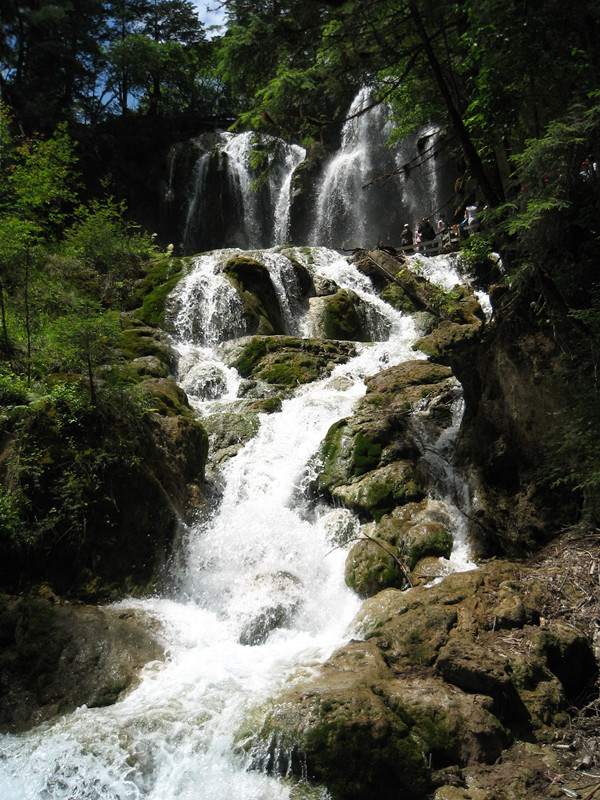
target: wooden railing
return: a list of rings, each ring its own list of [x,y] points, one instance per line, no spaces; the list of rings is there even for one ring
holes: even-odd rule
[[[480,224],[474,223],[460,227],[453,227],[442,233],[438,233],[434,239],[428,241],[398,248],[406,255],[423,255],[428,257],[451,252],[455,252],[460,249],[462,241],[478,230]]]

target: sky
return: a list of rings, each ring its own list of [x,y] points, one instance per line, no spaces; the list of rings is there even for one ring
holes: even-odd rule
[[[196,2],[196,5],[201,22],[207,27],[211,25],[218,25],[223,23],[224,19],[224,11],[218,8],[219,4],[218,0],[208,0],[208,2]]]

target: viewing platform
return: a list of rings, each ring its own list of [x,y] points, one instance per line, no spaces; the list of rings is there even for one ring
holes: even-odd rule
[[[474,223],[470,225],[465,225],[461,227],[455,226],[442,233],[438,233],[432,240],[398,248],[398,251],[406,255],[423,255],[429,257],[459,251],[463,241],[468,238],[479,229],[479,223]]]

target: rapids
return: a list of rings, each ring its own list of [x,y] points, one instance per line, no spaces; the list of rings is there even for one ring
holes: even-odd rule
[[[291,781],[248,770],[247,758],[236,748],[236,735],[247,714],[282,685],[304,675],[353,635],[352,622],[360,601],[343,583],[345,549],[336,545],[340,528],[359,531],[359,523],[349,511],[309,502],[304,490],[312,475],[315,454],[330,425],[348,414],[365,391],[365,377],[402,361],[420,357],[411,348],[417,334],[412,318],[394,310],[374,293],[369,280],[340,254],[327,248],[277,249],[249,254],[268,265],[290,334],[309,335],[312,322],[299,300],[288,255],[303,263],[308,270],[358,294],[367,308],[373,344],[357,345],[355,357],[323,380],[299,387],[283,404],[280,412],[261,416],[258,432],[221,470],[222,494],[209,515],[185,531],[169,588],[160,596],[121,602],[123,609],[136,607],[160,622],[167,661],[145,665],[141,685],[113,706],[90,709],[83,707],[23,734],[0,736],[0,797],[10,800],[276,800],[294,796]],[[201,418],[240,407],[239,375],[220,359],[220,344],[246,334],[238,299],[220,270],[235,251],[214,251],[197,258],[171,297],[174,343],[179,353],[179,380]],[[471,569],[462,526],[457,523],[451,569]],[[441,498],[459,480],[446,459],[434,491]],[[461,280],[452,259],[429,259],[444,281]],[[441,445],[449,455],[462,409],[457,401],[454,423]],[[301,796],[327,798],[324,789]]]

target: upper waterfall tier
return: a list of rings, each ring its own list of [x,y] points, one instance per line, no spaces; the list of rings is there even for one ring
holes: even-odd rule
[[[299,245],[327,246],[342,249],[371,246],[378,240],[398,245],[400,232],[405,221],[414,226],[417,220],[441,211],[452,195],[452,178],[447,154],[438,153],[439,130],[433,125],[407,138],[399,147],[389,148],[386,143],[392,128],[387,106],[373,105],[368,89],[361,89],[348,111],[347,121],[341,129],[338,148],[329,149],[315,146],[307,150],[274,137],[264,137],[260,140],[252,132],[203,134],[194,141],[195,163],[184,189],[169,185],[168,198],[184,190],[186,213],[181,239],[188,254],[224,247],[256,248],[288,243]],[[257,152],[267,171],[258,185],[260,170],[254,166]]]

